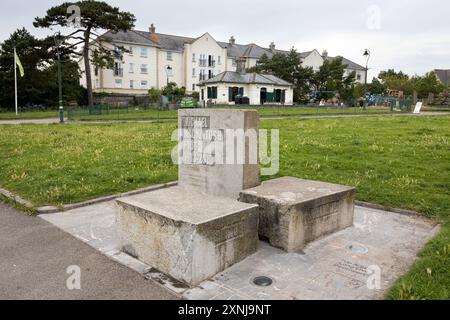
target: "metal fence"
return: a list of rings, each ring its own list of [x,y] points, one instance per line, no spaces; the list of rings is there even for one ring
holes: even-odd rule
[[[377,106],[383,106],[387,107],[391,109],[391,111],[395,111],[410,112],[412,109],[413,102],[413,98],[412,96],[408,96],[401,98],[385,95],[373,95],[373,103]]]

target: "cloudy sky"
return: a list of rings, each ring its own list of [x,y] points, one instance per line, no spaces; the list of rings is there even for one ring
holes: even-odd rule
[[[229,0],[225,1],[203,0],[181,0],[159,1],[129,0],[109,0],[110,3],[135,14],[137,18],[136,29],[147,30],[151,23],[156,24],[157,32],[196,37],[208,31],[216,40],[227,41],[231,34],[235,36],[238,43],[254,43],[267,47],[272,40],[279,49],[289,49],[293,46],[300,51],[308,51],[315,48],[321,52],[326,49],[331,56],[342,55],[364,66],[365,60],[362,55],[366,47],[372,52],[370,77],[377,75],[380,70],[392,68],[411,74],[422,74],[436,68],[450,68],[450,22],[447,17],[450,10],[450,2],[443,0],[322,0],[306,1],[284,0]],[[4,41],[16,28],[25,27],[37,35],[44,35],[47,31],[34,29],[32,23],[34,17],[43,15],[48,8],[65,1],[47,0],[30,1],[26,0],[1,0],[0,23],[0,41]]]

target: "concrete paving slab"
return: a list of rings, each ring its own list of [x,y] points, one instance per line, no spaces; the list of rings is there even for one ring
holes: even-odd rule
[[[40,216],[44,219],[77,237],[119,262],[143,274],[175,292],[182,294],[186,299],[199,300],[233,300],[248,299],[263,300],[278,299],[282,300],[339,299],[381,299],[389,288],[398,277],[405,273],[415,260],[417,252],[438,232],[439,227],[420,217],[411,216],[356,206],[355,211],[355,219],[354,226],[311,243],[302,252],[288,253],[272,247],[264,242],[260,242],[258,252],[220,274],[192,289],[181,286],[175,281],[127,255],[119,252],[118,241],[114,223],[115,211],[114,202],[108,202],[66,212]],[[367,284],[369,278],[368,267],[381,269],[381,281],[379,289],[369,289]],[[258,276],[267,276],[275,280],[271,286],[263,288],[255,286],[251,281]]]

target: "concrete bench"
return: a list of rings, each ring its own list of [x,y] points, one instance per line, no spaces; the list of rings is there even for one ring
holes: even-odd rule
[[[353,223],[355,188],[320,182],[304,180],[290,177],[285,177],[265,182],[260,186],[241,192],[239,200],[246,203],[258,204],[260,216],[259,231],[259,236],[270,241],[271,245],[289,252],[294,252],[302,250],[306,244],[325,235],[350,227]]]

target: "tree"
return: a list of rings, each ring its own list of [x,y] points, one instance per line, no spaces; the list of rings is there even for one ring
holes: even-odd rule
[[[410,80],[412,81],[414,90],[417,91],[419,98],[425,98],[431,93],[438,94],[446,90],[446,86],[438,80],[436,73],[433,71],[426,74],[422,77],[414,77]]]
[[[389,69],[386,71],[381,71],[378,76],[378,78],[384,82],[387,78],[393,78],[406,80],[409,79],[409,76],[401,71],[397,72],[393,69]]]
[[[82,58],[83,56],[86,75],[86,84],[88,95],[88,102],[89,106],[93,106],[93,94],[91,70],[91,62],[97,67],[104,68],[102,67],[112,68],[117,54],[116,48],[104,44],[109,42],[107,38],[98,39],[97,31],[103,29],[109,30],[113,32],[128,31],[132,29],[136,20],[134,15],[128,12],[122,12],[119,8],[111,6],[105,2],[89,0],[71,2],[67,2],[49,9],[44,17],[35,19],[34,24],[35,27],[50,28],[54,26],[67,27],[71,26],[71,21],[68,19],[71,14],[66,12],[68,8],[73,5],[78,6],[81,12],[80,27],[78,30],[66,36],[66,39],[70,39],[75,41],[73,47],[83,44]],[[124,51],[124,47],[118,49]]]
[[[375,94],[383,94],[385,93],[387,88],[385,87],[381,81],[374,77],[371,84],[368,84],[368,89],[370,93]]]
[[[35,37],[24,28],[15,31],[10,37],[0,44],[0,86],[2,89],[2,94],[0,97],[0,107],[12,109],[14,105],[14,48],[15,46],[19,55],[25,71],[25,77],[18,77],[18,89],[19,107],[28,104],[43,104],[46,106],[56,106],[58,99],[58,91],[56,55],[55,40],[51,37],[40,39]],[[80,74],[78,65],[70,59],[71,50],[65,41],[60,46],[61,57],[63,70],[64,101],[74,101],[72,94],[77,94],[84,97],[83,91],[79,83]]]
[[[162,94],[161,90],[154,88],[150,88],[148,92],[149,92],[149,97],[150,103],[159,103],[161,100]]]
[[[175,103],[180,101],[184,97],[186,93],[186,89],[183,87],[179,88],[177,84],[174,82],[170,82],[167,86],[162,89],[162,95],[169,97],[170,101]]]

